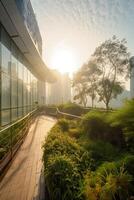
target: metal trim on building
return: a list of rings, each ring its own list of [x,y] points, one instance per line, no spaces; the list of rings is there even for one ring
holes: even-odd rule
[[[0,3],[0,20],[3,25],[10,36],[16,44],[25,57],[31,65],[31,69],[30,69],[36,76],[39,80],[46,81],[52,81],[53,77],[51,70],[49,70],[43,61],[41,55],[34,42],[24,22],[24,20],[16,4],[15,0],[1,0]]]

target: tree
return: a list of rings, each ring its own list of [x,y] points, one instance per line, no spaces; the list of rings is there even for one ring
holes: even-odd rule
[[[103,101],[105,103],[107,111],[109,108],[109,101],[114,98],[115,98],[120,94],[123,92],[124,88],[121,84],[120,82],[115,82],[113,85],[113,82],[108,79],[104,79],[100,81],[99,82],[98,87],[97,89],[99,97],[99,101]],[[112,88],[112,94],[111,91],[111,86]]]
[[[83,65],[80,69],[75,75],[73,82],[73,87],[75,87],[75,90],[77,94],[75,95],[74,100],[79,99],[80,99],[80,103],[84,102],[83,103],[85,106],[87,103],[87,96],[90,96],[91,98],[92,104],[92,108],[94,105],[94,101],[96,97],[97,91],[97,87],[98,77],[101,73],[100,68],[99,70],[97,66],[92,59],[89,62]]]
[[[76,88],[75,89],[76,95],[75,93],[74,100],[79,100],[79,102],[81,105],[82,103],[85,108],[87,104],[87,85],[84,79],[83,78],[81,70],[79,71],[74,75],[72,87]]]
[[[106,110],[107,108],[108,110],[110,101],[112,98],[116,98],[118,94],[120,94],[123,90],[122,84],[123,84],[122,78],[125,78],[128,73],[129,63],[129,53],[127,52],[126,41],[125,39],[121,40],[121,41],[115,36],[113,36],[112,39],[107,40],[103,43],[97,48],[96,49],[93,55],[93,57],[94,61],[100,70],[101,71],[101,75],[98,82],[97,92],[99,96],[99,101],[103,101],[106,106]]]
[[[98,79],[101,74],[101,71],[100,70],[96,64],[93,60],[90,60],[85,66],[82,70],[83,71],[83,75],[85,79],[85,81],[87,84],[87,94],[91,97],[92,105],[92,109],[94,105],[94,100],[95,100],[97,93]]]

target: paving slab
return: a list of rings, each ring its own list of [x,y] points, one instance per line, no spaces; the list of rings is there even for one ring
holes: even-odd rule
[[[41,147],[49,131],[56,122],[57,121],[53,118],[48,116],[41,115],[43,116],[38,116],[35,121],[31,126],[26,137],[24,142],[17,153],[17,154],[15,158],[3,179],[0,184],[0,200],[43,200],[44,198],[44,193],[43,188],[44,181],[43,174],[42,151]]]

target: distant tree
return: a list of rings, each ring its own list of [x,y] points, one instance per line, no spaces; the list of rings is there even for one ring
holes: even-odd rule
[[[85,64],[84,64],[76,74],[73,81],[73,87],[75,87],[76,95],[74,96],[74,100],[78,99],[86,105],[87,103],[87,97],[90,96],[92,103],[92,108],[94,105],[94,101],[96,97],[97,93],[97,87],[98,77],[101,73],[101,72],[98,68],[96,64],[95,64],[93,60],[92,60]]]
[[[105,103],[107,111],[109,108],[109,100],[110,100],[117,97],[118,95],[122,93],[124,89],[123,84],[122,86],[120,82],[114,82],[114,85],[113,82],[108,79],[104,79],[100,81],[99,82],[97,89],[99,97],[99,101],[103,101]],[[111,86],[112,88],[112,94],[111,91]]]
[[[101,74],[101,72],[96,63],[92,60],[91,60],[85,65],[86,66],[82,69],[85,81],[87,84],[87,92],[88,96],[90,96],[92,103],[92,109],[94,106],[94,101],[96,97],[97,93],[97,90],[99,77]]]
[[[74,100],[79,100],[79,104],[80,103],[81,105],[82,103],[85,108],[87,104],[87,85],[82,75],[81,69],[80,71],[79,71],[74,75],[72,87],[74,87],[75,93]]]
[[[122,86],[123,82],[122,78],[125,78],[128,73],[129,65],[129,53],[127,52],[126,41],[125,39],[121,40],[121,41],[115,36],[113,36],[112,39],[107,40],[103,43],[97,48],[96,49],[93,55],[94,62],[95,62],[101,72],[101,75],[98,82],[97,92],[99,96],[99,101],[103,101],[106,105],[106,109],[109,109],[109,105],[110,101],[112,98],[116,98],[118,94],[119,94],[123,91],[123,87]]]

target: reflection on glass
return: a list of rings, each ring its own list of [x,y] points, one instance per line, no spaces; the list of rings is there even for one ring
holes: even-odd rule
[[[29,64],[27,62],[24,57],[16,46],[13,42],[14,41],[11,42],[10,38],[4,29],[2,27],[1,38],[1,65],[2,69],[1,76],[1,89],[2,87],[1,94],[1,126],[6,125],[12,122],[25,115],[29,112],[33,110],[35,106],[35,102],[37,101],[37,80],[27,68]]]
[[[10,77],[7,75],[3,73],[2,73],[1,77],[2,79],[2,83],[1,81],[2,86],[1,97],[1,106],[2,110],[4,108],[10,108]]]
[[[10,110],[5,110],[1,112],[1,117],[2,115],[1,122],[2,127],[3,126],[10,123]]]
[[[10,39],[7,34],[4,30],[5,29],[2,29],[1,34],[1,42],[2,40],[1,49],[1,63],[2,71],[9,74],[10,72],[10,59],[11,55],[10,48]]]
[[[24,73],[23,86],[23,102],[24,104],[22,105],[26,106],[27,104],[27,75],[28,69],[27,71],[26,67],[24,67]]]
[[[23,116],[23,109],[22,108],[18,108],[18,116],[19,118]]]
[[[17,78],[18,74],[17,73],[17,60],[12,54],[11,61],[11,76]]]
[[[12,77],[11,84],[11,105],[12,109],[13,107],[17,107],[17,79],[13,79]]]
[[[13,109],[11,110],[12,122],[16,120],[17,120],[18,116],[17,115],[17,109]]]

